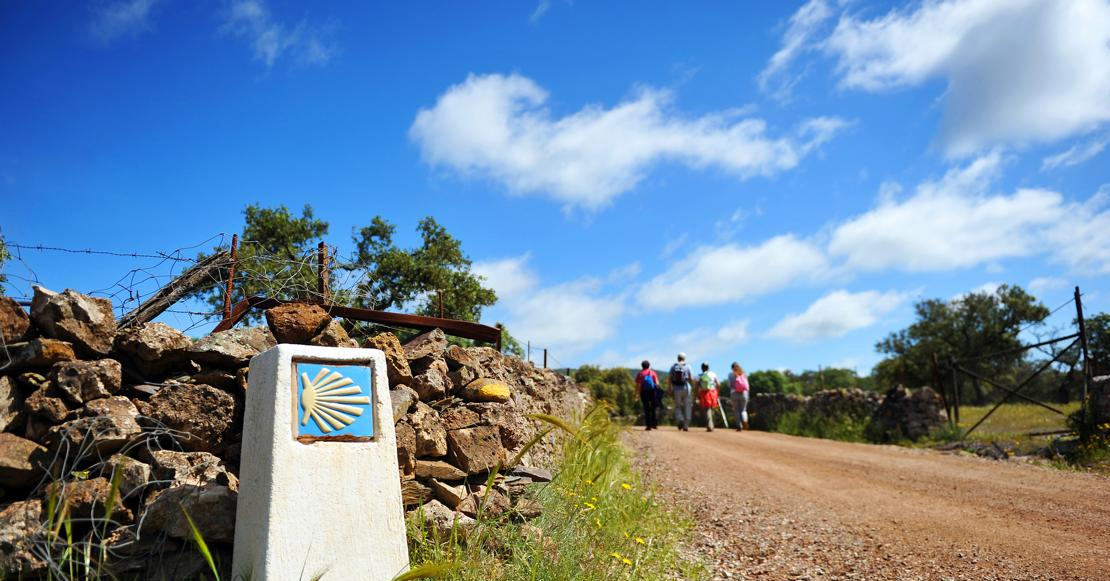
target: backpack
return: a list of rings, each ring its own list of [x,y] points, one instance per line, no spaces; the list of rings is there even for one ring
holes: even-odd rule
[[[657,388],[656,381],[654,377],[651,373],[647,373],[642,376],[641,384],[642,390],[653,390]]]
[[[676,363],[670,370],[670,382],[673,387],[681,387],[685,385],[686,381],[686,369],[685,365],[679,364]]]

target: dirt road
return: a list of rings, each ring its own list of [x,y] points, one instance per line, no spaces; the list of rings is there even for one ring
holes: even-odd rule
[[[1040,467],[889,446],[844,443],[760,432],[704,431],[679,432],[670,427],[647,433],[638,427],[629,440],[640,451],[641,467],[670,500],[693,512],[698,529],[690,545],[708,558],[714,579],[1086,579],[1104,581],[1110,579],[1110,478]]]

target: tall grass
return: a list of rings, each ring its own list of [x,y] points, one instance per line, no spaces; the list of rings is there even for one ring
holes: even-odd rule
[[[848,416],[840,416],[834,417],[821,414],[807,414],[803,408],[783,414],[771,428],[774,431],[791,435],[855,442],[867,442],[867,423],[858,421]]]
[[[411,561],[416,564],[448,566],[437,573],[441,578],[462,581],[574,581],[620,579],[653,580],[702,578],[702,568],[682,555],[678,546],[691,529],[691,522],[666,511],[656,500],[653,492],[630,465],[627,451],[619,442],[621,427],[610,420],[607,408],[599,407],[588,414],[577,428],[562,422],[559,427],[574,434],[566,441],[560,471],[551,483],[534,490],[533,498],[543,507],[543,515],[526,525],[503,519],[480,518],[472,531],[453,530],[447,539],[439,539],[417,519],[410,520]]]

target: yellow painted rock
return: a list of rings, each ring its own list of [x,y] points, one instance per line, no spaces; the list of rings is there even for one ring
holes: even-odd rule
[[[492,379],[480,378],[472,381],[465,387],[462,393],[463,398],[472,402],[506,402],[510,399],[511,393],[509,387],[505,384]]]

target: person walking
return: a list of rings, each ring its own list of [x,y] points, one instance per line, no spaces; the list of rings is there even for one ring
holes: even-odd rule
[[[737,362],[733,362],[731,366],[731,371],[727,379],[731,392],[730,398],[736,418],[736,431],[742,431],[748,428],[748,417],[747,408],[750,396],[750,389],[748,379],[743,369]]]
[[[699,388],[699,405],[706,410],[707,424],[707,431],[712,432],[714,429],[714,413],[719,406],[719,381],[715,373],[710,371],[708,363],[703,362],[701,365],[701,373],[698,378]]]
[[[642,369],[635,379],[637,395],[641,401],[644,412],[645,424],[645,431],[653,430],[658,428],[657,408],[661,399],[661,388],[657,374],[650,367],[650,363],[647,359],[641,363]]]
[[[669,379],[674,397],[674,413],[677,426],[679,430],[688,431],[692,412],[691,386],[692,376],[689,368],[686,363],[686,353],[678,353],[677,362],[671,367]]]

